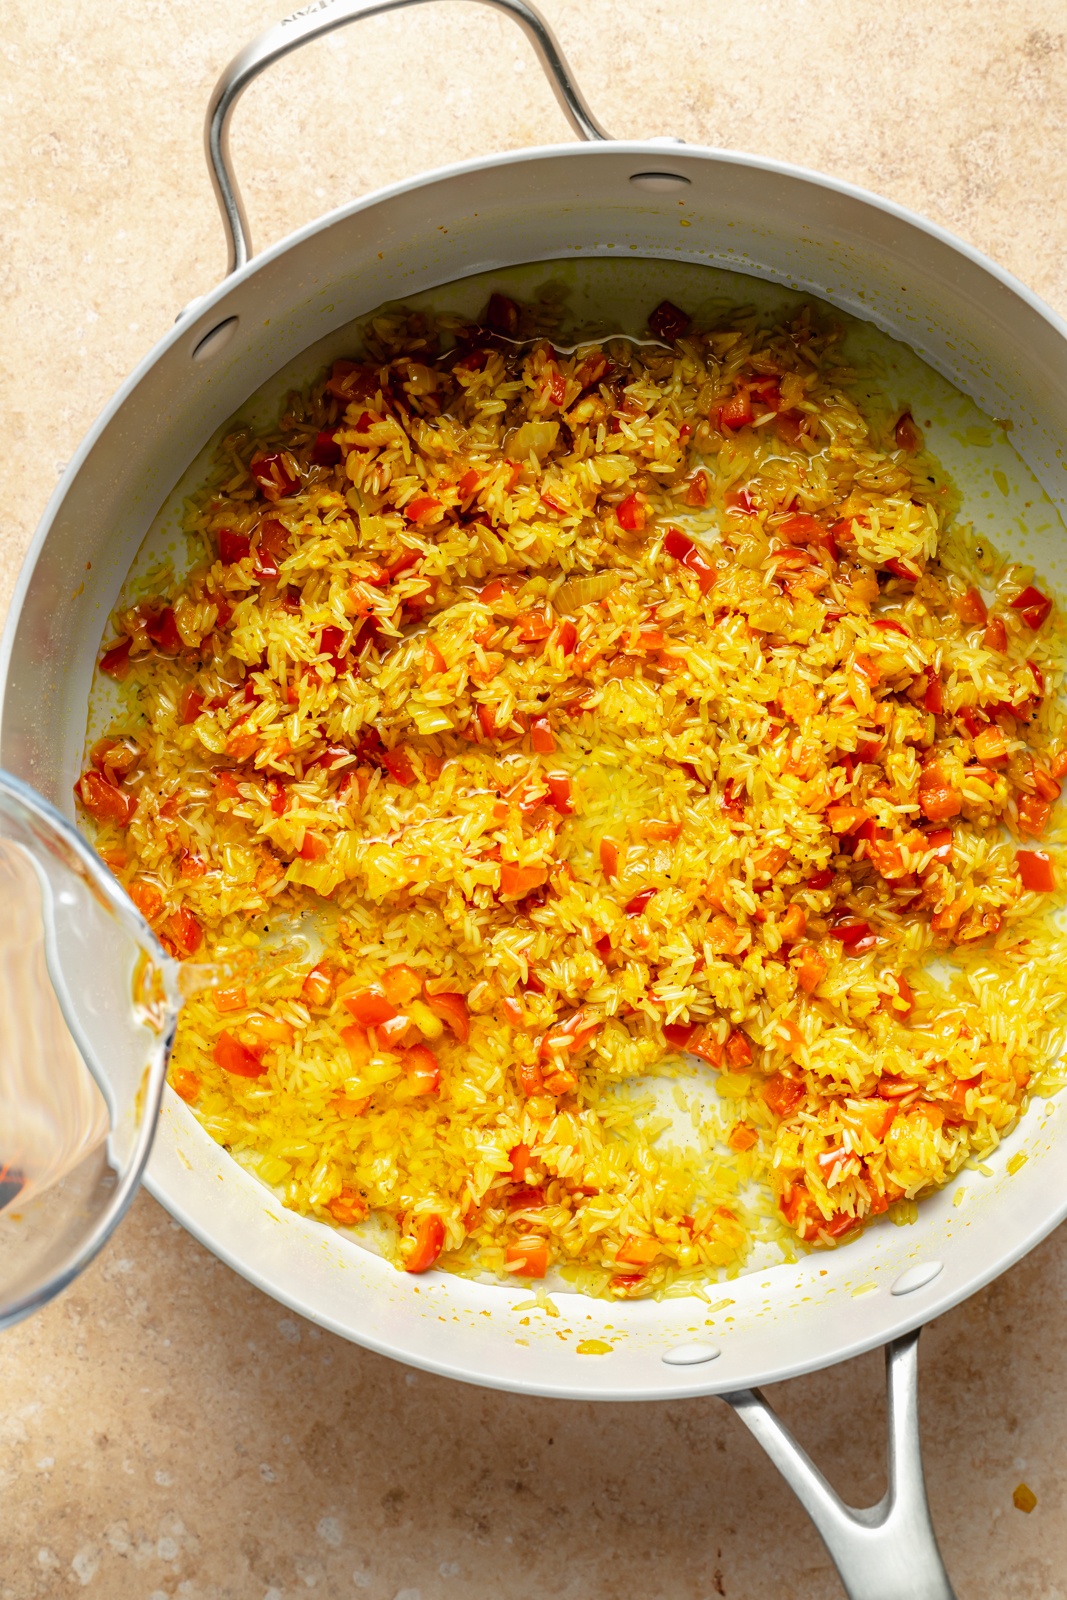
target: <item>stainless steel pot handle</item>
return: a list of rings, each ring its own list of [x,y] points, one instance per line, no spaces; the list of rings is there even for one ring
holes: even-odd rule
[[[837,1495],[758,1390],[740,1390],[722,1396],[755,1437],[808,1512],[831,1555],[850,1600],[957,1600],[940,1554],[930,1516],[922,1467],[918,1409],[918,1330],[886,1345],[888,1420],[888,1489],[876,1506],[860,1509],[849,1507]]]
[[[424,3],[429,0],[314,0],[258,36],[230,62],[217,82],[209,106],[205,130],[206,151],[216,195],[228,237],[228,274],[245,265],[252,253],[247,220],[231,164],[229,148],[229,125],[232,112],[241,94],[260,72],[303,44],[363,18]],[[585,140],[605,140],[609,137],[587,106],[550,27],[529,0],[479,0],[511,17],[525,32],[565,114],[578,136]]]

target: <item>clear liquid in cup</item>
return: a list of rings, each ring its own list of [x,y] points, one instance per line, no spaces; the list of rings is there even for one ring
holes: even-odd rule
[[[0,773],[0,1327],[36,1308],[71,1280],[99,1248],[132,1197],[150,1146],[178,1001],[172,966],[130,903],[67,823],[22,785]]]

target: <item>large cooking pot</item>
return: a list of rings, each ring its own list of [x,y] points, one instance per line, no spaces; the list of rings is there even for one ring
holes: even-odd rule
[[[207,145],[231,246],[231,275],[187,310],[114,398],[74,457],[48,507],[21,575],[4,638],[1,763],[71,814],[96,651],[124,577],[157,509],[214,432],[242,401],[301,351],[387,299],[526,261],[626,255],[727,267],[818,295],[902,339],[993,417],[1012,420],[1014,447],[1059,507],[1067,506],[1067,470],[1059,446],[1067,431],[1067,330],[1051,311],[993,263],[915,215],[840,182],[751,156],[658,142],[611,142],[585,107],[548,28],[524,0],[487,0],[524,27],[582,144],[500,155],[439,170],[376,193],[311,224],[253,260],[227,153],[226,128],[236,97],[261,69],[301,44],[344,24],[418,0],[317,0],[260,37],[230,65],[213,96]],[[916,1329],[988,1283],[1047,1235],[1067,1212],[1067,1098],[1035,1102],[1014,1138],[991,1159],[992,1177],[965,1171],[949,1192],[925,1200],[913,1227],[873,1226],[851,1244],[742,1277],[701,1298],[615,1304],[561,1293],[548,1308],[531,1307],[529,1292],[435,1273],[414,1279],[321,1224],[292,1213],[208,1137],[187,1107],[169,1091],[146,1181],[153,1194],[210,1249],[266,1292],[324,1327],[403,1361],[471,1382],[539,1395],[620,1400],[722,1394],[775,1458],[818,1525],[850,1594],[863,1600],[944,1600],[952,1595],[926,1511],[918,1446]],[[857,1512],[843,1506],[753,1388],[840,1361],[886,1344],[890,1385],[890,1491],[878,1507]],[[1063,555],[1052,534],[1029,555],[1055,577]],[[1006,1157],[1021,1151],[1028,1161],[1010,1176]]]

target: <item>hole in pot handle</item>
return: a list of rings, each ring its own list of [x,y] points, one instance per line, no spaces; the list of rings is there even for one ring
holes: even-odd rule
[[[208,110],[205,131],[206,150],[213,184],[228,237],[228,274],[245,265],[252,253],[248,224],[239,190],[232,171],[229,147],[229,121],[239,96],[260,72],[303,44],[362,18],[406,8],[429,0],[314,0],[259,35],[229,63],[215,86]],[[609,137],[590,111],[550,28],[529,0],[479,0],[510,17],[525,31],[563,111],[580,139],[605,140]]]
[[[777,1467],[811,1518],[835,1564],[849,1600],[956,1600],[940,1555],[926,1497],[920,1445],[918,1409],[918,1333],[918,1329],[886,1345],[888,1424],[888,1489],[876,1506],[858,1509],[846,1505],[783,1424],[759,1390],[742,1390],[722,1395]]]

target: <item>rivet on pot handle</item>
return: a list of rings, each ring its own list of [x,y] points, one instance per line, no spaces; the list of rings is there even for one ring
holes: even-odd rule
[[[843,1503],[758,1390],[744,1390],[722,1395],[755,1437],[810,1515],[834,1562],[850,1600],[956,1600],[938,1548],[926,1498],[918,1421],[918,1329],[886,1346],[888,1425],[888,1489],[877,1505],[859,1510]]]
[[[210,102],[205,129],[206,150],[215,191],[228,236],[228,274],[245,265],[252,253],[248,224],[230,160],[228,133],[231,114],[240,95],[261,71],[305,43],[360,19],[429,1],[425,0],[315,0],[262,33],[234,58],[218,80]],[[527,35],[565,115],[579,137],[586,140],[604,140],[609,137],[589,110],[550,27],[528,0],[479,0],[511,17]]]

